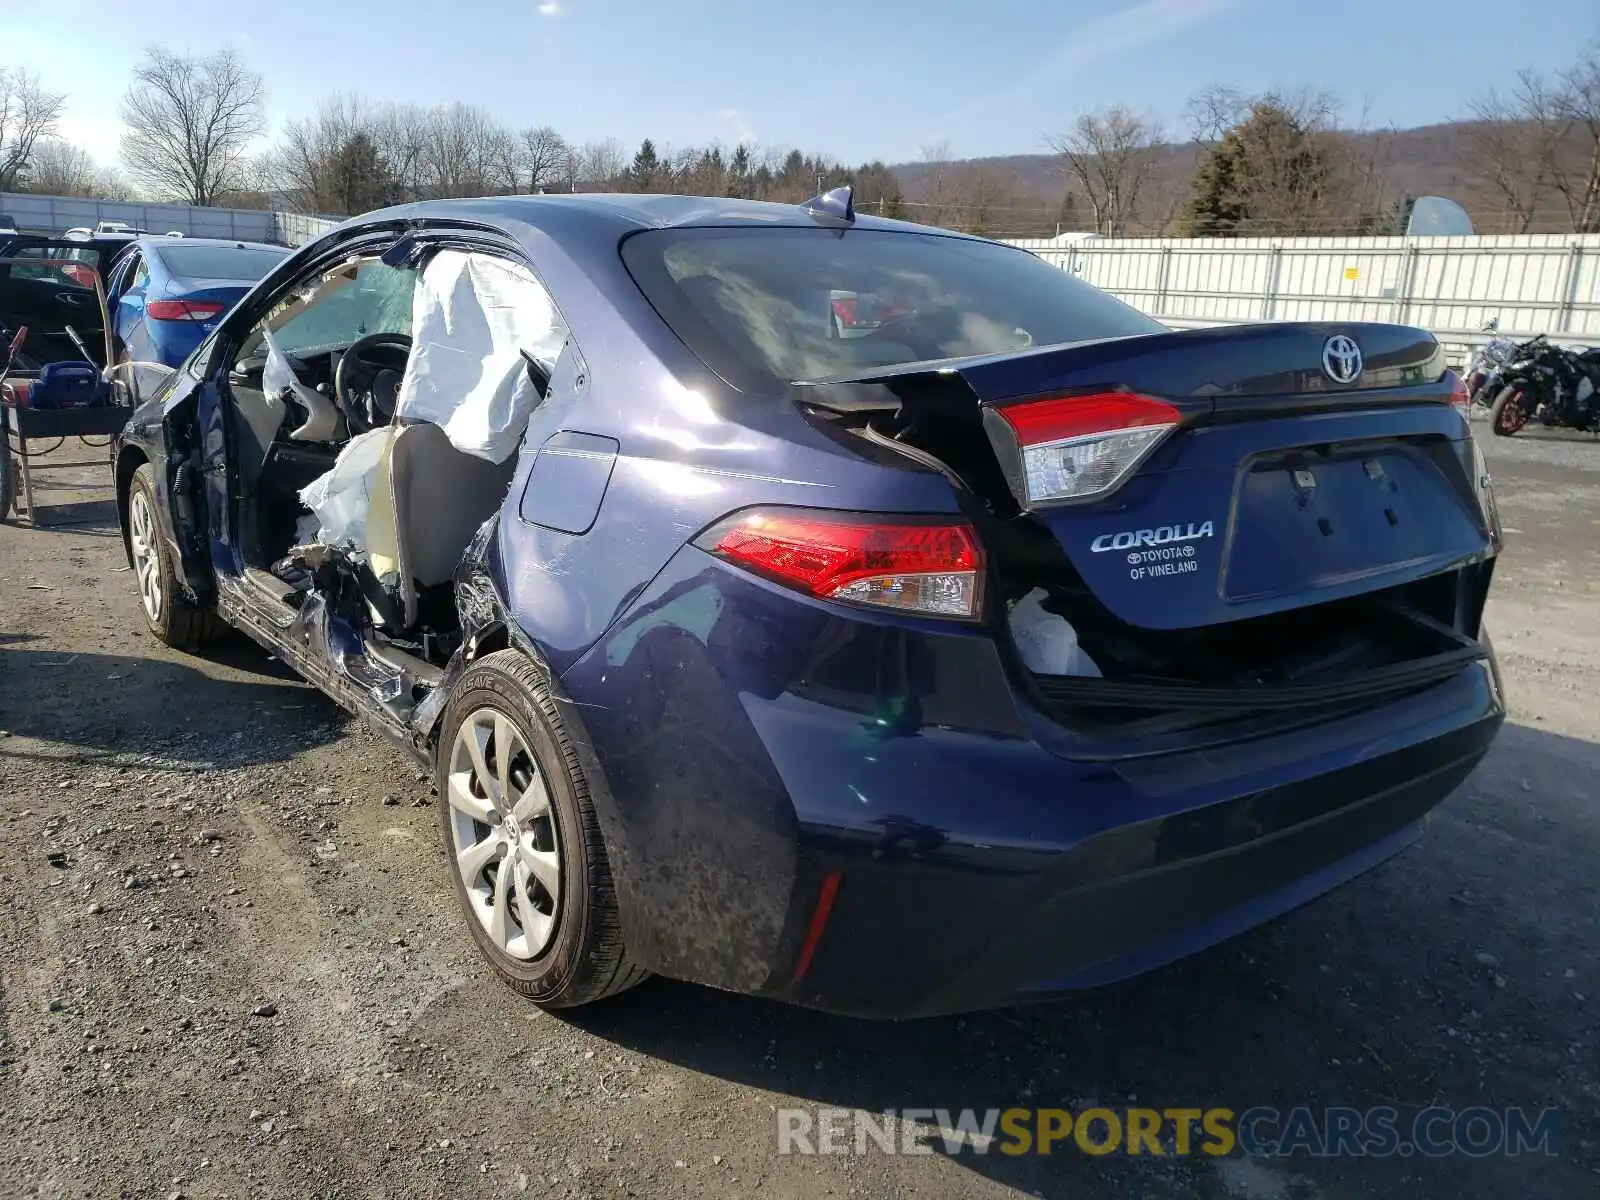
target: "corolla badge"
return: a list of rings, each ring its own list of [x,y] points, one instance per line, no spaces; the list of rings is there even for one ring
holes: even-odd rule
[[[1323,370],[1332,381],[1341,384],[1352,384],[1359,378],[1363,369],[1362,353],[1359,346],[1353,338],[1342,334],[1331,337],[1325,342],[1322,353]]]
[[[1093,553],[1128,550],[1138,547],[1153,547],[1197,541],[1213,537],[1215,533],[1214,522],[1209,520],[1199,524],[1192,523],[1146,528],[1098,535],[1093,541],[1090,548]]]

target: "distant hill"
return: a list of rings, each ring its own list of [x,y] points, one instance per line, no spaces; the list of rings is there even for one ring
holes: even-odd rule
[[[936,205],[948,206],[955,214],[983,214],[988,233],[1053,234],[1070,184],[1060,156],[1041,153],[934,162],[912,162],[891,164],[913,215],[921,220]],[[1473,122],[1456,122],[1405,129],[1342,134],[1352,158],[1372,167],[1377,178],[1375,190],[1381,204],[1394,204],[1405,196],[1444,195],[1466,205],[1480,228],[1490,232],[1497,218],[1465,168],[1475,152],[1472,134],[1483,126]],[[1140,232],[1160,232],[1188,196],[1188,182],[1202,149],[1193,144],[1168,144],[1158,148],[1160,157],[1146,188]],[[1092,217],[1080,203],[1075,228],[1092,228]]]

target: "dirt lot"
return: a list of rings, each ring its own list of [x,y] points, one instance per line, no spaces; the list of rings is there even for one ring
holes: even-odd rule
[[[1600,746],[1600,445],[1530,435],[1488,446],[1510,536],[1490,614],[1513,712],[1491,758],[1441,810],[1424,842],[1350,887],[1267,928],[1151,977],[1048,1007],[899,1025],[854,1023],[656,980],[608,1005],[563,1019],[542,1014],[497,984],[470,949],[449,889],[428,785],[411,765],[241,640],[204,659],[169,652],[144,633],[119,542],[105,522],[59,531],[0,525],[0,965],[0,1197],[603,1196],[1143,1196],[1301,1200],[1312,1197],[1578,1197],[1600,1193]],[[1563,1111],[1557,1157],[1324,1160],[1254,1163],[1115,1157],[795,1157],[776,1154],[774,1107],[789,1104],[861,1107],[1079,1105],[1088,1100],[1147,1105],[1519,1105]],[[87,501],[103,518],[105,490],[66,491],[59,475],[45,499]]]

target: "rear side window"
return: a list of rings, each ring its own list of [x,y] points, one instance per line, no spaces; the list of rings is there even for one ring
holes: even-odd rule
[[[744,227],[651,230],[628,237],[621,246],[624,262],[645,295],[678,336],[720,376],[744,390],[926,360],[972,356],[1093,339],[1162,332],[1159,323],[1026,252],[993,243],[915,232]]]
[[[11,265],[11,279],[76,286],[92,286],[92,281],[86,285],[68,262],[82,262],[91,274],[100,256],[92,250],[70,249],[58,245],[48,246],[24,246],[11,253],[16,261]]]
[[[264,276],[289,252],[249,247],[174,244],[161,249],[159,253],[169,272],[176,276],[196,278],[211,278],[254,282]]]

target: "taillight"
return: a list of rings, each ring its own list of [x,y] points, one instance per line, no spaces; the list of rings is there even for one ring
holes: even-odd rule
[[[1181,415],[1173,405],[1158,399],[1129,392],[1109,392],[1024,402],[993,409],[1009,429],[1020,459],[1019,498],[1026,506],[1094,498],[1113,492],[1178,424]]]
[[[727,561],[815,597],[928,616],[976,619],[980,610],[979,587],[982,555],[973,529],[963,521],[938,518],[878,517],[797,509],[761,509],[734,514],[705,531],[694,544]]]
[[[147,303],[146,312],[150,319],[168,321],[208,321],[216,318],[224,312],[225,306],[221,303],[187,300],[155,300]]]
[[[1451,373],[1454,382],[1449,403],[1458,410],[1464,418],[1468,418],[1470,411],[1470,394],[1466,381],[1459,376]]]

